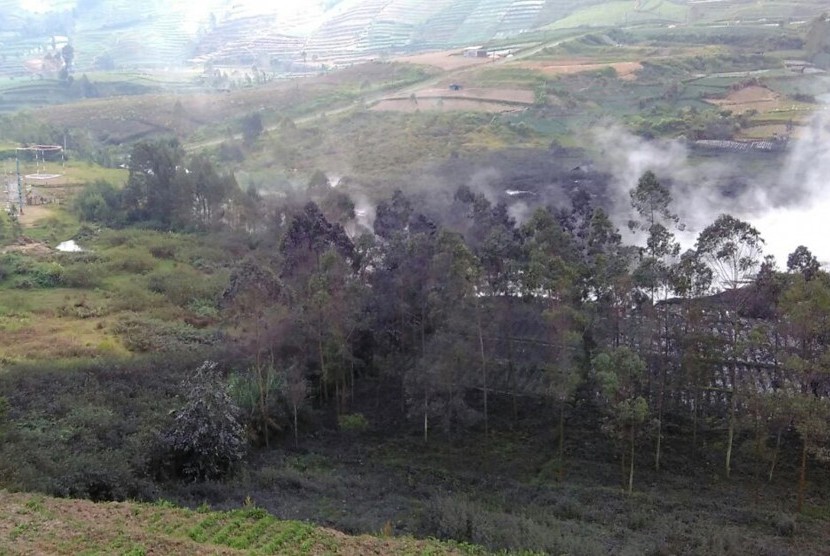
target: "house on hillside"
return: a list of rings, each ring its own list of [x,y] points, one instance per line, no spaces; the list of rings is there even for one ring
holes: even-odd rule
[[[475,47],[469,47],[464,50],[464,56],[471,58],[488,58],[488,51],[480,46]]]

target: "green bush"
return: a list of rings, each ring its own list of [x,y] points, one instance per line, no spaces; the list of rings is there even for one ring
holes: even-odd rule
[[[118,272],[125,272],[131,274],[146,274],[155,268],[158,263],[149,253],[141,249],[135,249],[121,248],[112,250],[107,253],[108,266],[111,271]]]
[[[360,413],[354,413],[352,414],[339,415],[338,420],[339,428],[344,431],[355,432],[361,432],[368,429],[369,423],[365,416]]]
[[[26,273],[24,279],[18,282],[18,286],[24,289],[37,288],[47,288],[58,287],[63,284],[64,276],[64,268],[59,264],[52,262],[50,263],[35,263]]]
[[[72,209],[78,216],[81,221],[90,221],[108,224],[114,224],[123,219],[122,208],[121,192],[111,184],[103,180],[97,180],[84,188],[75,198],[72,205]]]
[[[164,303],[164,298],[158,294],[147,290],[147,288],[134,281],[128,281],[130,282],[120,283],[112,288],[109,303],[110,309],[114,311],[126,311],[141,312],[158,306]]]
[[[62,283],[65,287],[92,289],[98,287],[102,284],[102,279],[106,272],[103,266],[99,263],[77,262],[63,266]]]
[[[159,270],[152,273],[148,276],[148,290],[165,295],[173,304],[184,307],[200,300],[205,300],[215,305],[225,281],[220,277],[206,276],[186,267],[180,267],[172,270]]]

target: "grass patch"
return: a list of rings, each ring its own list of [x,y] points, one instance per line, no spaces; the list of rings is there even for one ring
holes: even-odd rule
[[[4,547],[12,553],[27,552],[57,554],[99,553],[144,554],[178,554],[211,553],[261,555],[365,554],[436,555],[487,554],[481,547],[407,538],[382,538],[365,535],[353,537],[298,521],[280,521],[260,508],[248,507],[235,511],[202,513],[168,506],[163,507],[126,503],[97,503],[0,492],[0,519],[11,526]]]

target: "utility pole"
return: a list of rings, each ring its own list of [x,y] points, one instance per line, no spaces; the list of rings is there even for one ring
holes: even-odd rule
[[[16,156],[16,174],[17,178],[18,198],[19,202],[18,207],[18,211],[19,215],[23,215],[24,210],[23,207],[24,206],[23,199],[23,189],[20,171],[19,156]]]

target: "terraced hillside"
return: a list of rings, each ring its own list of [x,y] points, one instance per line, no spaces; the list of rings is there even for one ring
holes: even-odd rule
[[[207,0],[194,5],[153,0],[139,4],[125,0],[77,3],[69,0],[52,3],[53,11],[47,14],[28,13],[16,2],[0,2],[0,75],[31,75],[46,53],[56,52],[53,37],[67,37],[76,49],[75,71],[106,67],[163,69],[191,62],[252,65],[276,69],[279,64],[289,64],[289,71],[298,71],[290,64],[302,64],[299,71],[310,71],[321,64],[342,63],[386,54],[486,44],[534,31],[642,24],[673,25],[719,25],[754,22],[760,25],[785,24],[814,17],[827,8],[824,0],[782,0],[759,2],[752,0],[437,0],[344,0],[335,3],[311,2],[289,9],[282,5],[272,7],[245,1]]]

